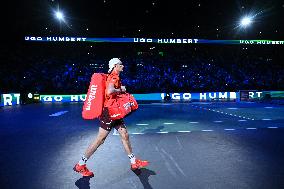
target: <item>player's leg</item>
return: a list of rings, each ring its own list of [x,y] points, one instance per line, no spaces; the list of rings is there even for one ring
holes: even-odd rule
[[[122,143],[127,154],[130,160],[131,164],[131,169],[134,170],[139,169],[139,168],[147,166],[150,163],[147,161],[143,161],[135,157],[135,156],[132,151],[131,143],[130,141],[128,132],[124,124],[123,120],[119,121],[118,119],[118,122],[115,128],[116,128],[121,137]]]
[[[101,127],[100,126],[98,134],[94,140],[91,143],[88,147],[85,153],[81,158],[77,164],[75,165],[74,170],[75,171],[80,173],[84,176],[93,176],[93,172],[89,171],[87,167],[86,168],[86,163],[87,161],[98,148],[99,146],[103,144],[110,131],[110,129],[107,130]]]

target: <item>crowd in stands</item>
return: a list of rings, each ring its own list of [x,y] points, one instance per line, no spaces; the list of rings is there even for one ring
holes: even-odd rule
[[[130,47],[126,45],[117,47],[113,44],[112,50],[102,45],[98,46],[71,44],[73,45],[52,45],[46,48],[46,44],[26,44],[10,49],[4,50],[5,58],[1,65],[0,77],[1,77],[0,89],[2,93],[23,92],[36,92],[42,94],[86,94],[92,74],[96,72],[102,72],[106,73],[108,69],[108,60],[114,57],[120,57],[125,67],[121,77],[128,91],[132,93],[180,92],[200,92],[254,90],[284,90],[284,84],[283,78],[284,74],[284,55],[274,46],[227,46],[223,45],[207,46],[197,45],[189,47],[184,47],[163,46],[147,48],[140,48]],[[120,48],[119,53],[113,49]]]

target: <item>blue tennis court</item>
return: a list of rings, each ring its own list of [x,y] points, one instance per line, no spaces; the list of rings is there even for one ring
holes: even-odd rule
[[[134,174],[129,168],[129,160],[125,153],[120,140],[120,136],[113,130],[105,142],[88,162],[88,167],[93,170],[96,175],[92,178],[83,177],[71,170],[89,144],[95,137],[98,131],[98,120],[83,120],[81,116],[82,103],[54,103],[22,105],[0,108],[0,115],[1,125],[0,129],[1,173],[1,188],[57,188],[157,188],[257,188],[284,188],[284,167],[283,163],[284,155],[284,109],[282,105],[260,103],[208,102],[174,103],[152,102],[154,103],[140,103],[137,111],[125,119],[134,151],[140,157],[150,161],[150,166],[142,170],[141,176]]]

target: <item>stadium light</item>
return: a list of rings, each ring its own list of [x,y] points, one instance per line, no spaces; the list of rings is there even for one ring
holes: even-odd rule
[[[242,18],[241,22],[241,26],[244,27],[246,27],[252,23],[252,19],[253,18],[249,17],[245,16],[247,17]]]
[[[55,12],[57,13],[55,14],[57,19],[61,21],[62,20],[64,20],[64,17],[62,12],[58,11],[59,12]]]

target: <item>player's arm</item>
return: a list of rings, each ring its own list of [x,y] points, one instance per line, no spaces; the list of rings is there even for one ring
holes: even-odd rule
[[[120,93],[123,91],[119,88],[120,89],[115,89],[114,84],[113,83],[109,83],[107,87],[107,95],[111,95]]]

